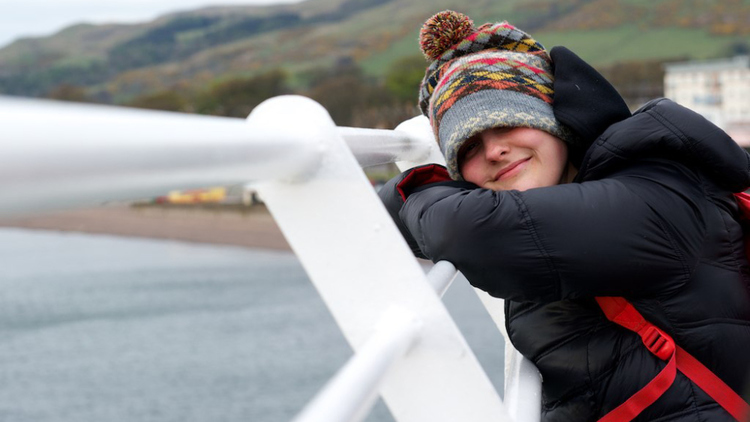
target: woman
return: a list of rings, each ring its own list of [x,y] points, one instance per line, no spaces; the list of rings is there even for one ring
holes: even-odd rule
[[[750,187],[750,157],[719,129],[696,114],[666,99],[653,101],[632,115],[614,89],[594,70],[565,48],[552,49],[552,58],[536,40],[506,22],[475,27],[466,17],[453,12],[442,12],[429,19],[421,33],[422,50],[431,62],[420,90],[420,107],[430,121],[448,168],[430,166],[413,169],[391,180],[379,193],[417,256],[452,262],[474,286],[506,300],[506,318],[509,337],[517,349],[535,364],[543,376],[543,421],[595,421],[609,414],[658,375],[667,363],[649,351],[637,335],[607,319],[595,298],[609,296],[622,297],[736,392],[741,392],[750,371],[750,278],[738,208],[732,194]],[[721,421],[734,419],[724,408],[679,372],[665,393],[637,414],[637,421]]]

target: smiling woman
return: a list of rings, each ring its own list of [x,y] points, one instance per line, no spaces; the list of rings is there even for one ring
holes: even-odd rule
[[[458,154],[458,164],[464,179],[484,188],[495,190],[508,190],[512,189],[523,191],[533,188],[551,186],[571,181],[576,172],[568,160],[567,148],[562,140],[544,131],[531,128],[508,128],[502,127],[484,130],[466,141]]]
[[[738,395],[749,383],[750,363],[745,356],[750,345],[750,294],[745,277],[749,261],[744,252],[742,219],[733,193],[750,188],[750,156],[725,133],[695,113],[667,99],[653,100],[632,115],[619,94],[600,74],[565,47],[557,47],[549,53],[528,34],[504,21],[474,28],[466,16],[446,10],[433,16],[422,29],[422,47],[430,63],[420,89],[420,107],[429,120],[448,168],[433,165],[408,170],[387,183],[378,193],[417,256],[453,263],[473,286],[505,300],[506,327],[513,345],[538,368],[543,380],[542,421],[712,420],[729,422],[750,409]],[[687,356],[709,369],[713,386],[707,386],[680,363]],[[737,408],[723,404],[723,396],[736,397]],[[627,322],[618,318],[621,304],[627,304]],[[664,379],[664,373],[672,378],[662,384],[650,380]],[[676,367],[688,377],[673,375]],[[714,385],[726,387],[720,395]]]

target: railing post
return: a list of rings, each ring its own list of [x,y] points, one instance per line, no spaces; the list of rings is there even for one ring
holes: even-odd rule
[[[504,300],[490,296],[487,292],[474,288],[475,292],[503,336],[505,342],[504,389],[504,401],[513,420],[517,422],[539,422],[541,418],[541,376],[533,363],[516,350],[510,340],[505,324]]]
[[[363,347],[376,330],[377,324],[388,308],[397,307],[413,313],[422,327],[416,342],[405,356],[392,366],[381,387],[381,395],[398,422],[433,422],[467,420],[475,422],[508,420],[507,413],[497,393],[439,298],[427,281],[424,273],[375,193],[326,111],[314,101],[300,97],[277,97],[261,104],[248,116],[249,131],[273,127],[289,136],[303,136],[321,152],[321,165],[300,177],[257,183],[256,187],[355,352]]]

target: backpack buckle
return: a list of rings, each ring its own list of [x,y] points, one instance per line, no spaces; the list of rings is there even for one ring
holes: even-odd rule
[[[675,344],[670,336],[654,325],[650,325],[641,336],[643,342],[649,351],[664,361],[668,361],[675,351]]]

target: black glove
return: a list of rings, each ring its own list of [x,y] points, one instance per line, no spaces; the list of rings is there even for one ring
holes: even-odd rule
[[[377,192],[385,206],[391,217],[394,221],[413,252],[418,258],[428,259],[422,252],[418,244],[401,220],[399,213],[408,196],[417,189],[427,185],[442,182],[446,182],[451,180],[445,167],[437,164],[429,164],[410,169],[391,179]]]
[[[554,78],[554,93],[553,109],[555,117],[562,123],[576,133],[582,142],[581,148],[575,148],[571,155],[571,160],[575,165],[579,165],[585,151],[609,126],[631,116],[630,110],[616,89],[597,71],[574,53],[565,47],[553,47],[550,52]]]

